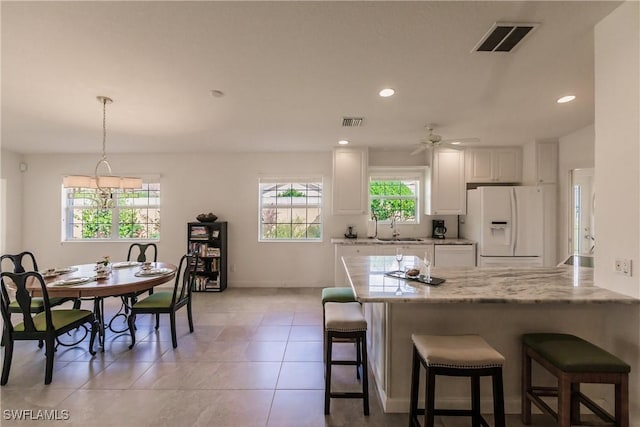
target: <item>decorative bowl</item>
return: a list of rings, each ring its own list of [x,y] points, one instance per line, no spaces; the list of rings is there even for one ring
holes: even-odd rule
[[[214,222],[216,221],[218,217],[214,214],[210,212],[211,213],[205,214],[201,214],[197,215],[196,219],[201,222]]]

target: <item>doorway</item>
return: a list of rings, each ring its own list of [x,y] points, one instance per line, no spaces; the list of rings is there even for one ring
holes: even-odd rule
[[[569,241],[570,239],[570,247],[573,254],[593,254],[595,246],[595,234],[594,219],[595,201],[594,172],[594,168],[585,168],[571,170],[571,208],[570,213],[571,223]]]

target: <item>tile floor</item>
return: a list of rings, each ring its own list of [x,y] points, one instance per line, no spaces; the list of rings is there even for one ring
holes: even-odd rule
[[[1,388],[2,426],[59,425],[86,426],[188,426],[239,427],[262,426],[274,427],[333,426],[407,426],[407,414],[384,414],[374,390],[373,377],[370,386],[371,416],[363,416],[361,400],[332,400],[330,416],[323,413],[322,313],[320,303],[320,289],[271,289],[227,289],[222,293],[199,293],[194,295],[194,334],[189,334],[185,309],[180,310],[178,317],[178,349],[172,349],[167,316],[161,316],[161,328],[155,332],[152,316],[139,316],[137,320],[136,346],[129,351],[130,338],[128,334],[108,334],[104,351],[93,357],[87,352],[87,341],[74,348],[60,347],[56,353],[53,383],[44,386],[44,352],[33,342],[16,342],[9,384]],[[353,367],[334,367],[334,384],[342,389],[357,388]],[[32,410],[29,419],[44,415],[43,410],[67,421],[11,420],[11,411]],[[438,420],[440,427],[469,426],[468,419],[443,418]],[[118,299],[110,298],[105,301],[106,313],[114,313],[118,306]],[[536,427],[552,426],[549,418],[535,418]],[[522,426],[517,416],[508,416],[508,426]],[[348,353],[354,349],[351,344],[342,344],[337,352]],[[82,307],[91,307],[86,301]]]

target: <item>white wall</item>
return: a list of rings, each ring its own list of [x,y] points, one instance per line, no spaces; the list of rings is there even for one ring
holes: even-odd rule
[[[595,26],[595,153],[596,193],[595,224],[597,232],[595,282],[600,286],[640,298],[640,122],[640,88],[639,84],[640,68],[640,3],[628,0]],[[640,321],[637,309],[634,316],[623,316],[613,309],[611,314],[602,320],[609,337],[609,350],[625,360],[632,366],[630,381],[630,400],[631,425],[640,426]],[[633,262],[634,271],[632,277],[619,276],[613,272],[613,263],[616,257],[630,258]]]
[[[3,181],[0,196],[0,209],[2,212],[0,215],[0,253],[15,253],[23,250],[22,243],[22,234],[23,182],[23,174],[20,170],[20,164],[22,160],[22,155],[2,148],[0,156],[0,177]]]
[[[570,200],[571,196],[570,181],[570,173],[572,169],[587,168],[594,168],[595,164],[595,129],[593,124],[559,138],[558,161],[559,205],[558,214],[558,253],[560,259],[564,259],[571,251],[568,238],[569,234]]]
[[[323,286],[333,282],[333,247],[330,242],[330,236],[340,235],[348,218],[329,216],[331,189],[331,152],[316,153],[242,153],[108,156],[115,173],[160,174],[162,194],[160,257],[163,261],[177,261],[186,249],[186,222],[195,220],[197,214],[211,211],[229,223],[229,265],[235,267],[235,272],[229,272],[229,286]],[[97,159],[97,155],[25,155],[29,168],[24,175],[24,232],[22,242],[23,247],[34,251],[43,267],[92,262],[108,254],[115,260],[126,256],[127,243],[114,243],[60,242],[61,203],[60,198],[61,177],[69,173],[91,173]],[[323,243],[257,243],[258,178],[260,174],[282,176],[323,175],[325,192],[324,239]]]
[[[629,1],[621,6],[596,26],[595,59],[596,118],[595,127],[596,207],[595,211],[598,240],[596,246],[596,281],[613,290],[640,297],[640,177],[639,80],[640,72],[639,59],[640,43],[638,38],[639,2]],[[613,273],[614,260],[619,257],[631,259],[636,268],[633,277],[626,277]]]

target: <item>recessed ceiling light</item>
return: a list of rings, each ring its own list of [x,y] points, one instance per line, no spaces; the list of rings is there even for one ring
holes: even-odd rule
[[[459,141],[454,141],[449,143],[452,145],[459,145],[462,143]]]
[[[347,140],[342,140],[338,141],[338,144],[341,145],[345,145],[349,144],[349,141]]]
[[[394,95],[395,94],[395,90],[391,88],[384,88],[379,92],[379,96],[384,97],[389,97]]]
[[[574,95],[567,95],[562,97],[557,100],[557,103],[566,103],[572,101],[576,98]]]
[[[212,97],[219,98],[223,97],[226,94],[220,90],[210,90],[210,93]]]

